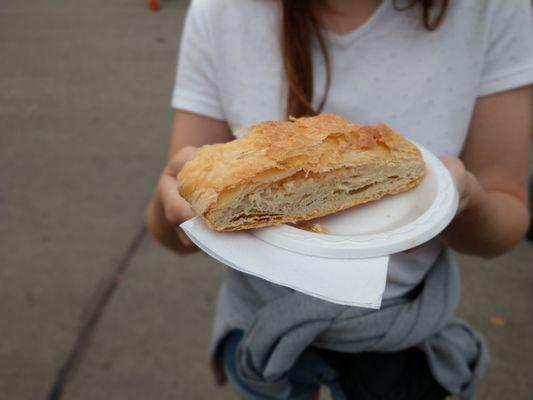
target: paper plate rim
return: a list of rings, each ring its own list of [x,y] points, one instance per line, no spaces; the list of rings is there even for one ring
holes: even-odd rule
[[[458,205],[458,195],[454,180],[447,168],[435,155],[425,148],[417,144],[422,154],[428,168],[432,169],[435,174],[437,182],[437,194],[431,206],[419,216],[409,223],[389,231],[364,235],[327,235],[310,232],[287,225],[250,230],[250,233],[259,239],[277,247],[301,254],[330,258],[366,258],[384,256],[407,250],[422,244],[437,236],[451,221],[455,215]]]

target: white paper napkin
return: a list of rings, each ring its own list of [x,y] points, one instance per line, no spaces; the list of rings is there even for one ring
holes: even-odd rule
[[[222,233],[211,230],[199,216],[184,222],[181,226],[194,243],[209,255],[224,264],[238,270],[261,278],[334,303],[379,309],[385,287],[389,257],[382,257],[350,260],[315,257],[294,253],[269,244],[244,231]]]

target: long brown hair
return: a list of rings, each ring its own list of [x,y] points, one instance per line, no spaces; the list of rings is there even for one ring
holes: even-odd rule
[[[313,1],[307,0],[281,0],[282,13],[281,30],[281,48],[285,75],[288,87],[287,108],[287,115],[296,117],[314,115],[321,111],[325,103],[331,80],[331,66],[327,46],[311,7]],[[406,0],[403,5],[399,5],[397,0],[394,0],[393,4],[395,9],[400,11],[417,6],[421,6],[421,15],[423,26],[429,31],[435,30],[442,23],[450,0]],[[311,49],[313,38],[317,40],[321,55],[324,60],[326,68],[326,86],[324,94],[316,110],[313,106],[313,70]],[[435,13],[437,7],[436,3],[440,3]]]

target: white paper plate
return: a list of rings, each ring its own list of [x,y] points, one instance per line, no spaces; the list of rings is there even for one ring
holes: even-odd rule
[[[412,190],[363,205],[357,206],[335,214],[313,220],[329,229],[329,234],[314,233],[287,225],[251,230],[250,232],[258,238],[272,245],[297,253],[318,257],[352,259],[368,258],[389,255],[415,247],[435,237],[448,225],[455,215],[458,204],[458,194],[452,176],[439,159],[423,147],[419,146],[426,163],[426,175],[420,184]]]
[[[268,281],[278,285],[282,285],[312,296],[334,303],[376,309],[380,307],[385,288],[389,256],[354,260],[315,257],[296,253],[274,246],[255,237],[249,231],[219,232],[210,229],[200,217],[195,217],[181,224],[182,228],[196,245],[213,258],[232,268]]]

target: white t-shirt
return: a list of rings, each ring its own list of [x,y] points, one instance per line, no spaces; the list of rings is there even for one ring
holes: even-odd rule
[[[381,5],[365,23],[349,34],[341,35],[325,32],[332,60],[332,80],[324,111],[342,114],[353,122],[364,123],[384,122],[437,154],[459,154],[465,140],[473,108],[477,97],[533,83],[533,24],[530,0],[479,0],[451,2],[444,22],[437,30],[429,32],[422,26],[419,8],[395,11],[391,0],[383,0]],[[183,31],[176,83],[172,100],[172,107],[227,121],[233,131],[264,120],[285,120],[286,89],[279,47],[279,8],[276,0],[193,0]],[[397,255],[391,258],[385,299],[401,296],[422,280],[441,249],[439,242],[433,241],[414,253]],[[313,62],[315,82],[315,106],[321,98],[325,79],[324,63],[316,47]]]

